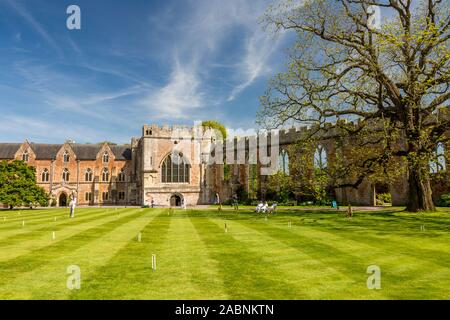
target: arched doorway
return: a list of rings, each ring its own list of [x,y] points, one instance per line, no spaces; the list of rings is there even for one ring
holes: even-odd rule
[[[59,207],[66,207],[67,205],[67,195],[65,193],[61,193],[59,197]]]
[[[181,206],[181,202],[182,200],[180,195],[175,194],[171,196],[170,201],[170,206],[175,207],[179,207]]]

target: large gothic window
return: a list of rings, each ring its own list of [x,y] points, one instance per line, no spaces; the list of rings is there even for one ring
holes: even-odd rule
[[[165,159],[161,167],[161,175],[163,183],[188,183],[189,181],[190,168],[188,163],[186,162],[181,154],[169,154]]]
[[[327,151],[325,147],[321,145],[319,145],[316,150],[314,156],[314,166],[317,170],[318,169],[322,170],[327,168],[328,161],[327,158]]]
[[[443,143],[438,143],[434,153],[434,158],[430,163],[430,172],[433,173],[437,173],[446,171],[445,147]]]
[[[279,168],[279,172],[286,174],[284,175],[289,175],[289,157],[287,151],[283,149],[280,153],[279,155],[278,164]]]

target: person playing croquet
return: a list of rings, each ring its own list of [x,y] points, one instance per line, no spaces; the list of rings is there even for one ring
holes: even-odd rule
[[[73,218],[74,218],[74,214],[76,205],[76,198],[74,198],[70,201],[69,205],[70,211],[70,216],[68,217]]]
[[[237,194],[233,194],[233,206],[234,210],[238,211],[239,210],[238,199]]]

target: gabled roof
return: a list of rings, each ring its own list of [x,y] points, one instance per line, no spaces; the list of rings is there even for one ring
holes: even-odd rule
[[[21,147],[22,143],[0,143],[0,159],[4,159],[2,160],[9,159],[14,159],[14,157],[19,148]]]
[[[61,144],[46,144],[30,143],[30,148],[34,151],[37,160],[49,160],[55,158],[56,155],[62,146]]]
[[[124,145],[110,145],[110,149],[111,149],[115,156],[116,160],[131,160],[132,156],[131,154],[131,150],[130,146]]]
[[[99,151],[103,148],[103,144],[70,144],[70,146],[73,150],[78,160],[95,160]],[[47,160],[54,159],[59,150],[63,147],[63,144],[50,144],[30,143],[31,148],[35,154],[37,160]],[[21,147],[22,143],[0,143],[0,159],[13,159],[17,151]],[[110,148],[117,160],[131,160],[131,148],[127,145],[109,145]]]
[[[100,150],[103,146],[102,144],[70,144],[71,147],[76,155],[77,159],[80,160],[95,160],[97,157],[97,155]]]

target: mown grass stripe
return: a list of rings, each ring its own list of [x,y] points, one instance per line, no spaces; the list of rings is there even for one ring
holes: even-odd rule
[[[0,242],[0,247],[4,245],[9,245],[17,242],[21,242],[25,239],[29,238],[29,234],[36,234],[36,232],[53,230],[55,228],[59,230],[64,227],[69,226],[74,224],[75,220],[77,224],[81,222],[86,223],[105,217],[112,216],[110,212],[93,212],[92,214],[88,214],[77,217],[73,219],[66,218],[64,219],[60,219],[55,222],[54,219],[48,219],[38,224],[31,224],[27,220],[25,226],[22,226],[22,221],[18,222],[8,230],[1,233]]]
[[[219,227],[214,221],[207,219],[191,219],[195,228],[205,244],[208,251],[208,255],[216,262],[226,290],[230,299],[273,299],[274,296],[279,297],[284,297],[282,299],[299,298],[299,292],[291,287],[284,276],[281,279],[279,271],[274,264],[268,263],[264,258],[264,252],[254,253],[247,244],[237,240],[232,233],[225,233],[223,227]]]
[[[213,297],[224,299],[228,296],[219,275],[217,266],[211,258],[207,255],[204,243],[199,235],[197,230],[188,217],[189,211],[177,210],[170,216],[171,222],[167,237],[156,253],[158,262],[158,269],[155,273],[155,280],[153,284],[156,290],[151,291],[147,289],[147,294],[153,298],[160,299],[165,297],[169,294],[175,299],[210,299]],[[183,284],[184,290],[176,290],[180,283]]]
[[[150,256],[152,252],[160,252],[159,248],[165,242],[172,219],[167,216],[167,210],[164,210],[155,216],[152,221],[141,230],[142,236],[142,242],[133,239],[124,247],[115,254],[107,263],[96,270],[96,272],[83,279],[83,289],[79,291],[73,291],[69,298],[72,299],[88,299],[94,296],[104,299],[149,299],[155,296],[153,292],[159,289],[154,283],[154,277],[150,265]]]
[[[299,226],[289,229],[275,219],[269,223],[257,223],[249,224],[249,227],[266,233],[274,239],[278,239],[303,251],[342,272],[347,272],[349,276],[356,276],[355,280],[364,285],[367,277],[365,273],[366,268],[370,265],[378,265],[383,271],[384,289],[381,291],[387,296],[394,298],[393,293],[397,287],[402,286],[406,283],[412,283],[420,277],[419,270],[424,269],[433,269],[438,267],[431,263],[422,261],[403,255],[395,255],[388,251],[384,252],[375,247],[365,245],[356,241],[349,239],[340,238],[334,234],[321,232],[319,224],[312,226]],[[368,291],[362,290],[362,293],[366,293],[371,297],[373,292],[378,291]],[[291,234],[295,235],[296,241],[293,241]],[[286,230],[282,233],[275,229]],[[433,286],[430,282],[430,290]],[[410,271],[405,274],[405,270]],[[240,220],[239,223],[245,223]]]
[[[0,265],[0,279],[2,279],[0,290],[0,297],[9,292],[4,290],[6,284],[11,282],[22,274],[28,272],[30,272],[46,264],[50,261],[57,258],[62,253],[75,250],[80,247],[84,246],[121,225],[143,214],[142,211],[132,210],[126,216],[109,221],[101,225],[89,228],[62,240],[26,254],[14,259],[3,262]]]
[[[263,253],[266,262],[273,265],[291,288],[295,289],[298,293],[295,299],[304,299],[330,298],[344,293],[349,297],[355,299],[367,290],[364,279],[359,283],[350,275],[337,269],[321,260],[314,257],[292,245],[279,240],[275,237],[259,230],[251,228],[238,217],[238,220],[228,219],[229,233],[256,253]],[[219,226],[224,222],[211,217],[211,219]],[[258,222],[252,222],[251,225],[253,225]],[[337,286],[329,285],[333,284]]]
[[[108,221],[117,219],[117,215],[112,216],[108,213],[105,214],[92,216],[81,219],[77,218],[64,222],[58,226],[48,226],[35,231],[17,235],[0,241],[1,245],[2,254],[0,257],[0,261],[3,261],[16,258],[20,256],[34,251],[54,243],[61,241],[87,229],[100,225]],[[51,234],[54,230],[56,234],[56,240],[51,239]]]
[[[153,220],[154,215],[147,211],[145,214],[132,218],[89,243],[75,250],[59,256],[40,268],[31,272],[24,274],[11,285],[11,287],[22,288],[22,293],[16,289],[15,294],[19,297],[26,297],[30,299],[69,299],[73,291],[67,288],[66,283],[68,275],[65,271],[69,265],[77,265],[81,270],[81,290],[84,290],[84,280],[94,275],[98,269],[105,265],[109,264],[110,259],[114,257],[118,252],[136,238],[138,232]],[[115,275],[118,278],[125,272],[122,268],[122,272]],[[40,274],[39,279],[35,279],[34,274]],[[26,284],[25,288],[22,284]]]

